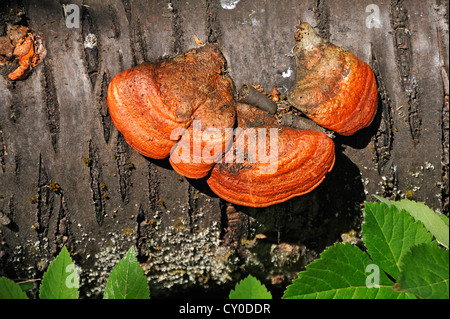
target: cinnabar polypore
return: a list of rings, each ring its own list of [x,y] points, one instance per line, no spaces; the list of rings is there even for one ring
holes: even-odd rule
[[[202,128],[215,128],[221,132],[209,138],[209,144],[218,144],[222,154],[230,144],[232,136],[225,134],[225,128],[233,127],[235,122],[235,107],[233,99],[234,86],[230,78],[224,75],[225,59],[220,51],[212,43],[189,51],[169,59],[151,63],[147,62],[117,74],[110,83],[107,96],[110,115],[115,126],[123,135],[128,144],[141,154],[156,159],[163,159],[170,155],[171,149],[181,161],[171,161],[172,165],[177,172],[184,176],[192,178],[200,178],[205,176],[215,164],[215,159],[206,161],[201,158],[201,154],[195,154],[191,149],[189,153],[182,152],[182,147],[192,146],[192,124],[194,120],[201,121]]]
[[[160,159],[168,157],[175,170],[182,175],[193,178],[202,178],[212,171],[207,181],[213,191],[222,198],[235,204],[256,207],[269,206],[309,192],[318,186],[333,167],[335,159],[335,149],[333,141],[323,132],[309,129],[297,129],[281,126],[267,113],[247,104],[233,102],[234,89],[231,79],[224,75],[225,59],[215,46],[208,44],[201,48],[192,50],[169,59],[151,63],[145,63],[120,73],[111,81],[108,91],[108,105],[113,122],[131,146],[145,156]],[[304,23],[299,26],[296,36],[297,75],[295,84],[288,94],[289,102],[319,125],[343,135],[350,135],[370,124],[375,116],[377,105],[377,90],[374,76],[369,66],[347,51],[332,44],[318,36],[308,24]],[[249,153],[248,148],[250,143],[246,139],[248,129],[254,129],[258,142],[265,144],[265,154]],[[274,137],[269,129],[276,129],[276,152],[272,157],[271,141]],[[238,125],[235,136],[230,129],[234,127],[236,119],[236,104]],[[196,152],[195,142],[201,141]],[[266,161],[260,161],[261,155],[265,155]],[[195,120],[201,127],[196,131]],[[208,132],[208,128],[217,130]]]
[[[294,49],[297,71],[295,84],[288,93],[288,101],[319,125],[342,135],[352,135],[357,131],[370,125],[374,118],[377,110],[377,87],[375,77],[369,66],[354,55],[346,50],[330,43],[318,35],[308,23],[301,23],[295,35],[296,45]]]
[[[237,108],[238,128],[233,147],[229,149],[224,159],[214,167],[207,182],[211,189],[222,198],[234,204],[255,207],[264,207],[286,201],[290,198],[308,193],[318,186],[324,179],[326,174],[332,169],[335,159],[335,148],[334,143],[325,133],[312,130],[299,130],[278,125],[273,118],[265,112],[246,104],[238,103]],[[248,138],[252,133],[257,135],[256,146],[262,141],[267,146],[260,148],[256,147],[256,154],[250,154]],[[271,148],[276,145],[276,155],[271,157]],[[265,162],[261,161],[261,157],[265,155],[270,158]],[[274,137],[270,129],[275,129],[277,133]],[[271,139],[276,138],[275,144],[270,143]],[[232,159],[228,163],[227,159]]]

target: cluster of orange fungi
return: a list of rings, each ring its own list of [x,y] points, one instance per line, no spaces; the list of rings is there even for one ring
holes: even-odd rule
[[[219,49],[212,43],[171,58],[151,63],[147,62],[120,73],[113,78],[108,89],[108,104],[111,117],[116,127],[135,150],[149,158],[162,159],[168,157],[175,171],[189,178],[206,178],[209,186],[220,197],[234,204],[255,207],[266,207],[309,192],[319,185],[334,165],[335,157],[334,141],[322,131],[294,128],[280,125],[269,113],[235,99],[235,89],[232,81],[225,73],[225,59]],[[370,67],[351,53],[319,37],[308,23],[302,23],[297,29],[295,36],[296,44],[294,49],[297,70],[295,83],[287,95],[288,102],[317,124],[341,135],[351,135],[370,124],[375,116],[377,107],[377,89],[374,75]],[[258,140],[270,141],[270,129],[276,128],[276,169],[269,169],[273,162],[252,161],[247,153],[249,140],[244,134],[249,127],[259,133]],[[194,126],[197,120],[203,128],[214,128],[213,134],[202,135],[200,149],[207,147],[221,150],[213,158],[203,159],[204,152],[182,152],[187,148],[193,148],[198,134]],[[270,153],[271,144],[267,142],[265,151]],[[244,153],[241,161],[236,158]],[[233,131],[226,128],[241,128]],[[223,161],[224,157],[232,160]]]

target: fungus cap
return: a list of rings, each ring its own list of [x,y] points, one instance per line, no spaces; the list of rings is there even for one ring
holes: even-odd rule
[[[370,125],[375,116],[378,104],[376,79],[373,72],[369,66],[354,55],[346,50],[330,43],[319,36],[308,23],[301,23],[295,35],[296,44],[294,51],[296,58],[296,68],[297,72],[295,85],[288,92],[288,101],[319,125],[342,135],[350,135]]]
[[[335,150],[334,143],[325,133],[311,130],[298,130],[287,127],[281,127],[266,113],[246,104],[237,103],[238,125],[242,130],[237,133],[233,145],[224,157],[232,162],[223,161],[217,164],[213,169],[207,183],[214,192],[223,199],[235,204],[253,207],[264,207],[286,201],[290,198],[308,193],[318,186],[324,179],[326,174],[332,169],[335,159]],[[276,140],[276,156],[267,162],[260,162],[262,148],[257,150],[256,161],[249,153],[248,130],[253,128],[259,144],[261,139],[266,143],[266,155],[271,154],[271,149],[275,144],[271,145],[272,131],[269,129],[275,129],[277,133]],[[243,161],[238,158],[244,153]]]
[[[156,159],[162,159],[167,157],[173,152],[177,153],[180,148],[176,146],[181,138],[181,145],[187,145],[185,132],[189,130],[194,120],[200,120],[204,128],[213,127],[221,130],[227,127],[233,127],[235,120],[235,108],[233,98],[234,87],[230,78],[224,75],[225,59],[219,50],[212,43],[197,49],[193,49],[169,59],[159,61],[152,63],[146,62],[117,74],[112,80],[109,86],[107,99],[111,118],[115,126],[123,135],[128,144],[144,156]],[[211,163],[195,162],[190,158],[186,158],[180,163],[171,162],[177,172],[184,176],[198,178],[205,176],[212,167]],[[220,135],[220,140],[215,141],[225,148],[228,139]]]

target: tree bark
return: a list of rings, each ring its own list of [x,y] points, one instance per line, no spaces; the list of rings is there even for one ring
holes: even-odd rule
[[[24,0],[2,2],[0,9],[0,37],[6,23],[19,14],[32,31],[41,33],[46,38],[47,56],[24,81],[12,81],[7,78],[8,66],[0,67],[0,212],[11,221],[0,226],[0,274],[15,279],[40,278],[50,262],[63,246],[67,246],[80,270],[82,297],[100,297],[111,269],[132,245],[136,245],[139,259],[148,277],[152,297],[213,295],[224,298],[237,281],[248,273],[256,275],[277,297],[306,265],[350,230],[360,231],[363,203],[375,194],[395,199],[407,198],[423,202],[438,211],[448,214],[449,189],[448,182],[448,89],[448,42],[448,1],[343,1],[290,0],[286,1],[241,0],[163,1],[125,0],[89,1],[69,0]],[[111,121],[106,100],[107,86],[114,75],[137,64],[170,56],[196,47],[195,34],[200,40],[217,43],[227,59],[230,75],[238,88],[245,84],[260,84],[268,94],[275,88],[284,93],[291,87],[295,78],[293,49],[295,27],[301,21],[309,22],[322,36],[354,53],[374,69],[379,89],[379,109],[374,124],[351,137],[336,136],[336,164],[323,183],[311,193],[268,208],[256,209],[234,206],[213,195],[204,180],[188,180],[174,173],[167,160],[147,159],[129,147]],[[79,28],[67,28],[65,6],[75,3],[80,13]]]

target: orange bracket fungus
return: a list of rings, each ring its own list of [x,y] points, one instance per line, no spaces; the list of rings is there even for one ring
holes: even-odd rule
[[[375,77],[369,66],[351,53],[321,38],[308,23],[301,23],[295,35],[296,45],[294,49],[297,69],[296,81],[288,94],[288,101],[308,117],[321,126],[345,136],[352,135],[357,131],[370,125],[376,113],[377,107],[377,89]]]
[[[7,76],[12,80],[22,80],[26,78],[30,72],[32,68],[37,66],[46,57],[46,51],[43,38],[39,35],[35,35],[30,31],[28,27],[8,24],[5,36],[0,37],[0,64],[11,64],[15,58],[18,60],[19,66]]]
[[[333,166],[335,159],[335,150],[334,143],[325,133],[307,129],[300,130],[281,126],[275,123],[274,119],[265,112],[246,104],[238,103],[237,107],[238,127],[234,144],[225,155],[225,160],[214,167],[207,182],[211,189],[222,198],[234,204],[255,207],[263,207],[282,202],[296,196],[302,195],[309,192],[319,185]],[[252,149],[252,144],[257,146]]]
[[[163,159],[172,154],[170,161],[174,169],[181,175],[191,178],[200,178],[206,176],[220,156],[231,143],[232,136],[223,129],[234,126],[236,113],[233,97],[234,88],[231,79],[224,74],[225,59],[221,53],[214,45],[209,44],[169,59],[151,63],[147,62],[120,73],[114,77],[109,86],[107,98],[111,117],[117,129],[122,133],[128,144],[141,154],[156,159]],[[206,156],[205,146],[212,151]],[[219,149],[221,151],[211,156],[211,152]]]
[[[288,102],[303,112],[308,118],[290,114],[281,114],[281,119],[276,121],[277,104],[250,86],[244,85],[236,101],[233,81],[225,74],[226,60],[216,45],[206,44],[171,58],[150,63],[146,62],[116,75],[109,85],[107,99],[111,117],[117,129],[122,133],[128,144],[141,154],[156,159],[168,158],[176,173],[191,178],[207,178],[208,185],[220,197],[235,204],[253,207],[264,207],[283,202],[293,197],[308,193],[318,186],[333,167],[335,159],[335,146],[328,130],[344,135],[351,135],[370,124],[375,116],[377,105],[377,88],[373,73],[369,66],[347,51],[334,45],[319,37],[307,23],[301,23],[295,35],[297,43],[295,50],[297,69],[296,82],[288,93]]]

